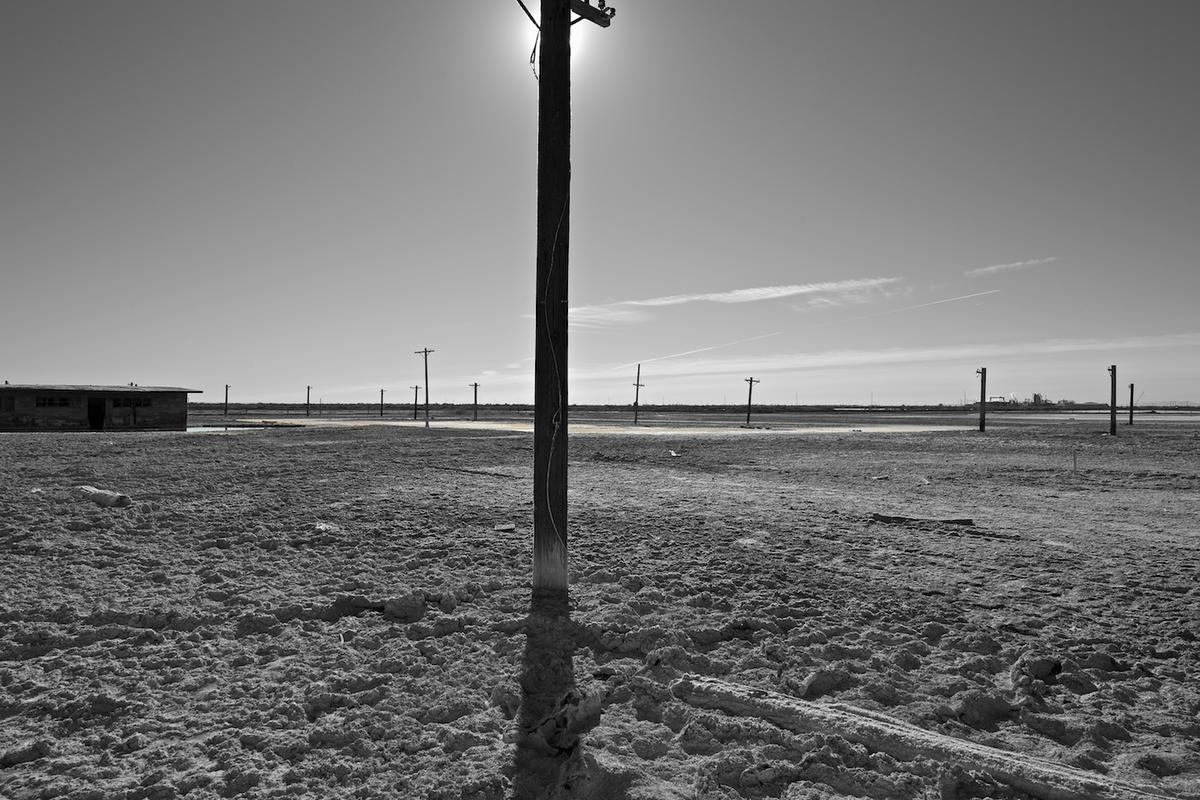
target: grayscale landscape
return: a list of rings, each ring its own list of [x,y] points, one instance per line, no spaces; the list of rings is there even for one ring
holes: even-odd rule
[[[0,27],[0,800],[1200,800],[1200,0],[423,0],[14,0]]]

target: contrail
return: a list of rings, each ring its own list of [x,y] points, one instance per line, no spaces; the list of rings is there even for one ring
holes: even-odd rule
[[[877,317],[930,306],[969,299],[999,292],[1002,290],[996,289],[963,296],[939,300],[921,304],[885,311],[878,314],[865,317],[861,317],[858,319],[868,319]]]
[[[1042,258],[1010,263],[988,266],[964,271],[964,275],[971,277],[986,275],[1007,271],[1016,270],[1049,263],[1057,261],[1057,257],[1053,257]]]
[[[666,355],[615,366],[613,369],[620,369],[639,364],[645,364],[669,359],[713,350],[759,340],[771,337],[781,335],[783,331],[769,333],[725,343],[691,350],[673,354]]]

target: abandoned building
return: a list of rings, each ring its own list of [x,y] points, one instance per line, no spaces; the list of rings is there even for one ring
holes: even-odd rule
[[[86,385],[11,385],[6,383],[0,386],[0,431],[54,431],[187,430],[187,395],[201,390],[174,387],[112,386]]]

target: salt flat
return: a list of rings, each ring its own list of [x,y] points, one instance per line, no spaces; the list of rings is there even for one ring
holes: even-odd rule
[[[1094,419],[1072,424],[994,424],[990,431],[872,432],[868,420],[810,437],[757,429],[730,436],[693,423],[640,437],[597,430],[571,439],[572,662],[579,692],[599,700],[600,722],[583,736],[581,764],[616,797],[825,798],[1028,797],[1003,779],[929,753],[898,756],[870,748],[835,728],[799,733],[728,709],[699,707],[671,689],[684,677],[717,679],[751,691],[882,715],[942,736],[1070,766],[1169,797],[1200,795],[1200,425],[1141,423],[1110,438]],[[5,435],[0,472],[0,794],[13,797],[329,797],[502,798],[510,789],[529,596],[532,440],[520,428],[412,423],[402,426],[347,425],[250,431],[236,437],[171,434]],[[80,499],[78,484],[127,493],[133,505],[106,510]]]

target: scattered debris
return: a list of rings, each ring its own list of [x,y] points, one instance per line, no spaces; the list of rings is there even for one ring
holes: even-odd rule
[[[515,480],[520,480],[521,476],[499,471],[474,469],[435,465],[424,465],[426,468],[431,469],[461,473],[466,474],[477,475]]]
[[[54,754],[55,749],[52,740],[42,738],[25,742],[7,751],[0,753],[0,768],[6,768],[34,761]]]
[[[75,488],[86,498],[99,506],[108,508],[115,507],[127,507],[131,505],[131,498],[127,495],[86,485]]]
[[[835,732],[840,737],[901,759],[924,758],[939,762],[960,764],[970,770],[986,773],[996,780],[1038,797],[1054,800],[1130,800],[1137,798],[1160,800],[1164,796],[1151,789],[1045,759],[1007,751],[923,729],[887,715],[842,704],[814,703],[713,678],[696,675],[686,675],[670,685],[670,694],[690,705],[735,715],[761,718],[792,732]]]
[[[934,519],[872,513],[867,520],[867,524],[881,523],[956,537],[966,536],[1002,540],[1020,540],[1020,535],[996,532],[976,527],[974,520],[970,518],[956,518]]]
[[[757,538],[748,536],[746,537],[738,538],[733,543],[733,545],[755,549],[763,549],[763,542]]]
[[[396,619],[404,623],[418,622],[426,613],[425,597],[423,593],[413,592],[408,594],[392,598],[385,601],[383,611],[385,616]]]
[[[918,518],[903,516],[886,515],[874,513],[871,516],[871,521],[889,524],[901,524],[928,523],[967,526],[974,526],[974,519],[966,518],[938,519]]]

